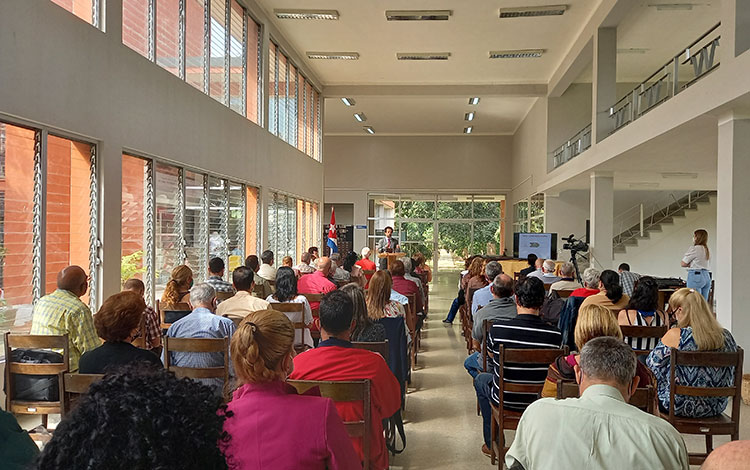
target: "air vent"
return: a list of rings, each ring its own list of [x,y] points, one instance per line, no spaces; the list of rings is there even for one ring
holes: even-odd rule
[[[545,50],[543,49],[522,49],[520,50],[490,51],[489,54],[489,59],[507,59],[530,58],[539,58],[544,54]]]
[[[469,127],[465,127],[463,131],[464,134],[471,134],[473,130],[473,126],[467,126]]]
[[[388,21],[447,21],[452,14],[452,10],[387,10],[385,14]]]
[[[375,133],[374,129],[370,126],[363,126],[363,130],[367,133],[371,135],[375,134]]]
[[[510,8],[501,8],[499,11],[499,18],[513,18],[528,17],[551,16],[556,16],[563,15],[567,9],[569,5],[551,5],[549,6],[526,7]]]
[[[338,60],[359,60],[359,53],[355,52],[307,52],[307,57],[310,59]]]
[[[280,19],[312,20],[339,20],[339,12],[335,10],[320,10],[298,9],[274,9],[274,14]]]
[[[434,52],[430,53],[397,53],[397,60],[410,60],[414,61],[419,60],[447,60],[451,56],[451,52]]]
[[[366,121],[367,119],[366,115],[362,112],[358,112],[360,113],[355,113],[354,116],[357,121],[362,122]]]

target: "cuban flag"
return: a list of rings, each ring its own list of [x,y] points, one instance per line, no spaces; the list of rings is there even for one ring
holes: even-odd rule
[[[332,211],[331,217],[328,234],[327,245],[330,249],[332,253],[338,253],[337,238],[334,207]]]

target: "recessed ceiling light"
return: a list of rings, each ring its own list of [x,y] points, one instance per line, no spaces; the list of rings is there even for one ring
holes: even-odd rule
[[[475,112],[473,111],[470,112],[465,114],[465,120],[467,121],[471,121],[473,120],[475,116]]]
[[[663,172],[661,174],[662,178],[667,179],[695,179],[698,177],[698,173],[682,172]]]
[[[376,134],[375,133],[374,129],[370,126],[365,126],[364,125],[363,130],[369,134],[374,135],[372,134]]]
[[[434,52],[430,53],[397,53],[397,60],[411,60],[413,61],[418,60],[447,60],[451,56],[451,52]]]
[[[323,20],[339,20],[339,12],[335,10],[322,10],[300,9],[274,9],[274,14],[280,19]]]
[[[697,4],[687,3],[652,3],[647,5],[650,7],[655,7],[657,11],[673,11],[678,10],[689,11],[693,9],[693,6],[697,6]]]
[[[469,127],[465,127],[463,131],[464,134],[471,134],[473,130],[473,126],[467,126]]]
[[[506,59],[529,58],[539,58],[544,54],[545,50],[541,49],[521,49],[517,50],[493,51],[489,51],[489,59]]]
[[[343,97],[342,99],[341,97],[342,102],[347,106],[354,106],[356,103],[354,99],[352,98]]]
[[[473,98],[469,98],[468,104],[471,105],[476,105],[479,103],[480,99],[479,97],[471,97]]]
[[[617,49],[617,53],[620,54],[644,54],[650,50],[647,48],[620,48],[622,49]]]
[[[387,10],[385,14],[388,21],[445,21],[449,19],[452,14],[452,10]]]
[[[367,119],[364,113],[362,112],[358,112],[360,113],[355,113],[354,116],[357,121],[362,122],[366,121]]]
[[[508,8],[501,8],[499,11],[499,18],[513,18],[526,17],[549,16],[563,15],[567,9],[569,5],[551,5],[547,6],[526,7]]]
[[[355,52],[311,52],[307,51],[307,57],[310,59],[317,59],[340,60],[359,60],[359,53]]]

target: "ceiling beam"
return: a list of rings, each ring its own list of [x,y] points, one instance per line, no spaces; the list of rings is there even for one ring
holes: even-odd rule
[[[453,97],[472,97],[476,96],[483,97],[495,96],[516,97],[542,97],[547,95],[547,84],[497,84],[495,85],[330,85],[323,88],[323,97]]]

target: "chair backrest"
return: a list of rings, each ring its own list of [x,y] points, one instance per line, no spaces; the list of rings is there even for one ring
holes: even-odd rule
[[[665,335],[668,329],[668,325],[654,326],[621,325],[620,327],[624,338],[642,338],[646,339],[653,338],[659,339]],[[633,350],[638,355],[644,355],[649,354],[650,350]]]
[[[301,330],[301,343],[294,345],[304,344],[304,334],[305,330],[310,328],[304,323],[304,304],[291,302],[283,303],[271,302],[270,307],[274,310],[285,313],[297,313],[292,317],[300,319],[297,321],[292,320],[293,326],[296,330]]]
[[[378,353],[382,356],[387,363],[389,359],[389,347],[388,338],[384,341],[380,342],[352,342],[353,347],[360,349],[363,349]]]
[[[61,414],[64,418],[74,407],[77,401],[81,395],[87,392],[91,384],[101,379],[105,374],[73,374],[60,371],[59,376],[60,392]]]
[[[466,294],[466,304],[468,309],[470,309],[472,305],[473,299],[475,292],[480,289],[474,288],[468,288]]]
[[[324,381],[290,380],[286,382],[295,387],[300,394],[314,387],[318,387],[321,396],[329,398],[336,402],[363,402],[363,419],[358,421],[345,421],[344,424],[350,437],[357,438],[362,438],[363,460],[363,469],[369,469],[370,452],[371,406],[371,384],[369,379],[351,381]]]
[[[557,358],[568,354],[567,345],[561,349],[520,349],[506,348],[500,343],[498,350],[498,358],[497,358],[499,377],[498,383],[499,389],[499,397],[501,404],[503,401],[503,393],[507,392],[540,394],[544,384],[514,383],[508,382],[504,380],[504,363],[525,364],[537,364],[547,366],[553,363]]]
[[[222,378],[226,384],[228,379],[229,371],[229,338],[179,338],[164,336],[164,364],[165,368],[172,371],[179,377],[186,377],[194,379],[215,378]],[[224,365],[220,367],[184,367],[176,366],[171,364],[170,352],[203,353],[222,352],[224,359]]]
[[[406,307],[406,321],[407,327],[412,335],[412,337],[416,330],[417,321],[416,310],[416,294],[405,294],[408,300],[408,304]]]
[[[567,299],[572,294],[573,290],[567,290],[557,289],[555,291],[559,297],[563,299]]]
[[[483,328],[482,351],[482,358],[483,370],[487,372],[488,352],[488,340],[490,331],[492,326],[494,322],[486,318],[483,322]]]
[[[551,287],[552,284],[548,283],[544,283],[543,288],[544,286],[545,291],[548,292],[550,291]]]
[[[262,284],[255,284],[253,288],[252,295],[258,298],[264,298],[264,289]]]
[[[144,311],[141,317],[139,324],[139,336],[131,343],[135,346],[139,348],[146,348],[146,312]]]
[[[655,404],[656,394],[654,387],[651,385],[644,387],[638,387],[630,398],[629,403],[634,406],[650,414],[655,414],[656,408]],[[580,396],[579,385],[575,382],[557,380],[557,399],[576,398]]]
[[[156,300],[155,306],[160,318],[162,329],[168,329],[171,324],[185,316],[191,312],[191,309],[189,304],[181,302],[176,304],[170,305],[169,308],[165,308],[161,305],[159,300]]]
[[[220,302],[228,299],[233,297],[236,294],[233,292],[217,292],[216,295],[216,300]]]

